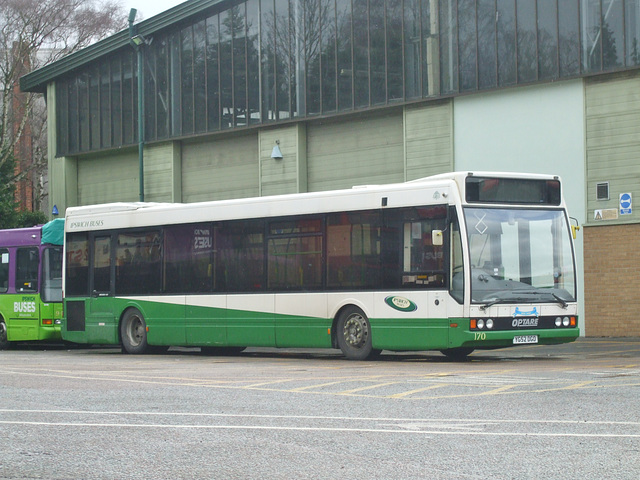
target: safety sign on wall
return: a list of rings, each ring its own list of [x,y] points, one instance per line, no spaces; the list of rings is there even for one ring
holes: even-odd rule
[[[620,215],[628,215],[632,213],[632,193],[621,193],[620,196],[620,202],[619,207],[620,211]]]

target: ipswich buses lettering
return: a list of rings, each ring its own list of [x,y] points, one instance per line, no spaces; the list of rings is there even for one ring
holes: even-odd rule
[[[18,301],[14,302],[14,313],[19,314],[30,314],[36,312],[36,303],[34,297],[22,297],[22,301]]]

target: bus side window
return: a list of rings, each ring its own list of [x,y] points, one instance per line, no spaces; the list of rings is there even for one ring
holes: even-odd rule
[[[36,292],[38,288],[39,255],[37,248],[31,247],[27,248],[18,248],[17,253],[16,282],[16,291],[21,292]]]
[[[0,293],[5,293],[8,291],[9,271],[9,251],[6,249],[0,249]]]

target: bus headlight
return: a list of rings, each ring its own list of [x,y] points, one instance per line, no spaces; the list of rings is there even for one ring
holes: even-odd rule
[[[487,319],[485,324],[487,329],[492,329],[494,325],[494,323],[492,319]]]
[[[485,325],[485,324],[484,320],[480,319],[478,319],[477,322],[477,328],[479,329],[483,329]]]
[[[558,316],[555,320],[555,323],[556,327],[561,327],[562,323],[562,319],[559,317]]]
[[[564,327],[568,327],[570,324],[570,319],[568,317],[564,317],[562,323]]]

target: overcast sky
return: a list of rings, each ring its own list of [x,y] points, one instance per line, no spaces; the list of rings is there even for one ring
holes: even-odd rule
[[[121,4],[126,8],[127,15],[131,8],[136,8],[138,15],[135,22],[140,21],[141,15],[144,16],[144,19],[148,19],[171,8],[184,2],[186,0],[121,0]]]

